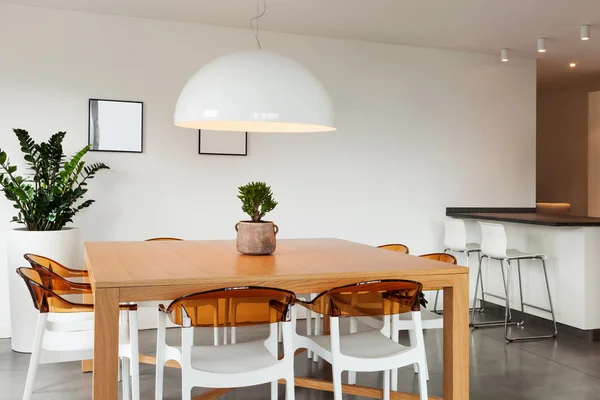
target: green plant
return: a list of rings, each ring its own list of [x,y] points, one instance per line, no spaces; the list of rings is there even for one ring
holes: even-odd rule
[[[273,198],[270,186],[263,182],[252,182],[239,187],[239,193],[238,197],[242,202],[242,210],[250,216],[253,222],[260,222],[265,215],[276,207],[278,203]]]
[[[12,222],[24,224],[29,231],[43,231],[60,230],[71,220],[75,214],[85,208],[90,206],[94,201],[89,199],[77,204],[87,192],[87,180],[92,179],[98,171],[110,168],[102,163],[96,163],[86,166],[82,159],[90,149],[89,145],[83,148],[68,160],[63,152],[62,143],[66,132],[59,132],[51,136],[47,142],[37,143],[32,139],[27,131],[20,129],[13,129],[21,146],[27,166],[32,171],[24,177],[15,175],[17,167],[10,164],[7,154],[0,149],[0,181],[0,185],[6,197],[18,211],[18,215],[12,218]]]

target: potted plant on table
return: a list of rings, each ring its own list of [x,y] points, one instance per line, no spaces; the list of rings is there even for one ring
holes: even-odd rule
[[[31,352],[37,319],[37,314],[32,306],[27,289],[14,270],[22,264],[24,253],[32,253],[47,256],[69,266],[82,265],[82,249],[80,229],[66,226],[79,211],[90,206],[95,201],[90,199],[80,202],[87,192],[86,184],[98,171],[110,168],[102,163],[96,163],[86,166],[83,158],[90,149],[89,144],[67,160],[62,145],[66,132],[59,132],[51,136],[47,142],[36,143],[26,130],[14,129],[29,172],[23,176],[16,175],[17,167],[11,164],[5,151],[0,148],[0,186],[6,197],[18,212],[11,221],[24,226],[9,231],[7,248],[11,318],[11,343],[13,350],[21,352]]]
[[[240,187],[238,197],[242,202],[242,210],[250,216],[252,220],[246,221],[241,221],[236,224],[235,228],[237,232],[237,249],[240,253],[248,255],[267,255],[273,253],[276,248],[276,235],[280,229],[271,221],[263,221],[262,218],[276,207],[278,203],[273,198],[271,187],[263,182],[252,182]]]

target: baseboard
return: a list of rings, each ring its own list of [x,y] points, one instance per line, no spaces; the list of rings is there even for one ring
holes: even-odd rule
[[[572,336],[591,342],[600,341],[600,329],[595,329],[585,330],[560,323],[557,323],[557,327],[560,334],[565,334]],[[527,322],[545,328],[552,329],[552,321],[538,316],[527,313],[525,313],[525,318]],[[504,316],[506,308],[507,307],[486,301],[485,300],[484,305],[485,310],[491,312]],[[511,313],[513,317],[513,321],[517,321],[522,319],[522,314],[520,310],[512,309],[511,307]]]

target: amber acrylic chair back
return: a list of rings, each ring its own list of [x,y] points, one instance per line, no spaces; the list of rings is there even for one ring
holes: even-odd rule
[[[92,289],[90,283],[78,283],[67,280],[50,270],[36,263],[32,263],[32,268],[38,275],[31,275],[39,279],[39,283],[44,287],[52,291],[56,294],[63,296],[65,295],[82,294],[92,294]]]
[[[443,262],[457,265],[457,261],[456,257],[450,254],[444,253],[431,253],[429,254],[424,254],[419,256],[420,258],[424,258],[429,259],[435,261]]]
[[[24,257],[33,268],[42,267],[47,269],[53,272],[63,278],[88,277],[88,271],[84,270],[72,269],[65,266],[47,257],[29,253],[25,253]]]
[[[90,312],[93,310],[93,305],[76,303],[64,299],[58,292],[65,294],[91,293],[76,287],[77,285],[63,279],[54,281],[54,277],[50,275],[44,276],[43,272],[31,268],[21,267],[16,270],[17,273],[25,282],[32,298],[35,308],[42,313],[46,313],[50,312],[55,313]],[[56,289],[52,290],[45,286],[43,282],[52,279],[52,284]]]
[[[378,281],[363,282],[339,287],[328,290],[320,294],[311,302],[298,302],[312,311],[333,317],[347,317],[380,316],[405,313],[420,310],[420,299],[423,286],[417,282],[405,280],[376,280]]]
[[[377,247],[383,249],[387,250],[394,251],[406,254],[409,254],[409,249],[406,245],[400,244],[388,244],[384,245],[381,245]]]
[[[290,321],[290,308],[296,299],[294,293],[286,290],[260,287],[237,287],[220,289],[183,296],[173,301],[165,311],[173,323],[186,327],[231,327],[269,324],[277,322]]]
[[[147,241],[183,241],[183,239],[171,237],[157,237],[155,238],[151,238],[144,240]]]

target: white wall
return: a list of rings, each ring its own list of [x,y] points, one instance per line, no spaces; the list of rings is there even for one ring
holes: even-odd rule
[[[75,219],[86,240],[139,240],[153,236],[177,236],[189,239],[234,238],[234,223],[243,217],[236,194],[237,186],[251,180],[263,180],[272,185],[279,207],[269,215],[282,228],[279,237],[338,237],[370,244],[404,242],[415,254],[441,250],[441,222],[446,206],[535,206],[535,61],[515,58],[501,64],[496,56],[261,32],[262,47],[299,60],[321,80],[333,98],[339,131],[332,133],[302,134],[249,134],[249,157],[198,156],[197,152],[198,133],[173,126],[172,117],[177,96],[188,78],[204,63],[222,54],[254,47],[251,31],[208,26],[0,5],[0,145],[17,161],[19,149],[10,128],[26,128],[39,140],[59,130],[67,130],[66,149],[70,154],[87,143],[87,107],[89,98],[144,101],[144,154],[94,153],[87,161],[102,160],[113,168],[91,183],[91,193],[98,202]],[[4,200],[0,204],[0,222],[9,221],[13,208]],[[6,333],[7,316],[0,314],[0,327]],[[0,313],[7,309],[6,298],[0,298]]]

